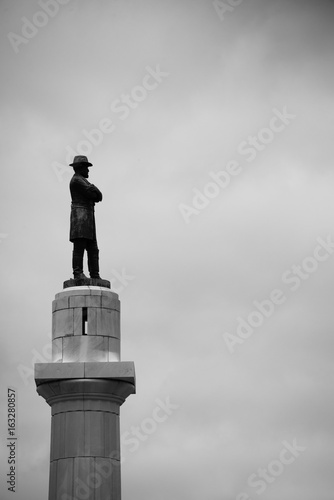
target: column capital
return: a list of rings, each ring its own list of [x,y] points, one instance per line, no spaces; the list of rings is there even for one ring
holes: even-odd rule
[[[51,407],[56,402],[67,399],[100,399],[117,401],[121,405],[129,395],[135,393],[135,371],[133,362],[86,362],[82,363],[35,363],[35,380],[38,394],[42,396]]]

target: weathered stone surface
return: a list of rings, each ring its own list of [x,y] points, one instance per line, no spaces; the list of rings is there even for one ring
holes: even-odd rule
[[[135,383],[135,370],[133,362],[112,362],[91,362],[85,363],[85,378],[96,378],[117,379],[127,381],[131,383]]]
[[[86,278],[84,279],[71,279],[64,281],[63,286],[64,289],[71,287],[82,286],[98,286],[111,289],[111,285],[110,281],[104,279],[94,278]]]
[[[85,412],[81,411],[71,411],[64,414],[58,414],[52,417],[56,419],[66,415],[66,421],[64,441],[65,454],[65,458],[83,456],[84,454],[85,422]],[[51,458],[62,458],[61,456],[57,457]]]
[[[98,411],[85,411],[84,414],[84,456],[98,456],[102,457],[105,456],[105,413]]]
[[[51,436],[51,442],[50,455],[51,461],[57,458],[65,458],[65,446],[66,430],[67,432],[66,425],[66,413],[58,413],[55,417],[52,417],[52,422],[55,432]]]
[[[65,459],[60,459],[50,463],[55,465],[50,472],[50,496],[50,500],[57,500],[61,499],[63,500],[67,498],[68,492],[73,492],[77,487],[77,483],[74,478],[74,466],[75,458],[69,458]],[[68,496],[73,499],[78,497],[77,495],[73,496],[72,494]],[[51,483],[55,484],[54,490],[51,490]]]
[[[86,298],[87,297],[89,296],[78,294],[75,295],[67,297],[69,298],[69,307],[72,308],[78,308],[87,307],[87,303]]]
[[[65,336],[74,334],[74,318],[73,313],[74,309],[60,309],[62,310],[57,310],[53,312],[52,319],[52,339]]]
[[[109,347],[108,339],[107,337],[88,335],[78,336],[67,337],[63,339],[63,361],[66,362],[95,362],[93,361],[102,362],[108,361]]]
[[[98,362],[73,362],[51,363],[35,363],[35,381],[38,388],[42,384],[45,386],[54,382],[67,380],[69,384],[71,379],[76,384],[84,379],[99,379],[119,381],[123,381],[135,385],[135,370],[134,363],[130,361],[121,361],[115,362],[107,361],[105,362],[102,361]],[[54,393],[51,390],[50,395]],[[56,392],[59,390],[56,388]]]
[[[71,363],[35,363],[35,380],[37,386],[47,381],[52,380],[64,379],[77,378],[84,378],[84,363]]]
[[[111,458],[107,458],[95,457],[95,470],[99,471],[103,471],[104,475],[104,479],[101,484],[99,488],[96,488],[94,500],[104,500],[108,498],[118,500],[116,499],[121,499],[121,480],[120,476],[121,472],[120,461],[118,460],[112,460]],[[112,449],[111,456],[119,456],[116,451]]]
[[[114,413],[108,412],[110,413],[105,414],[105,423],[104,421],[105,429],[104,428],[105,435],[105,455],[111,458],[120,459],[120,426],[119,415]],[[110,430],[111,428],[115,430],[115,432],[111,434]]]
[[[64,297],[57,299],[54,300],[52,304],[52,310],[53,312],[57,310],[63,309],[67,309],[69,305],[68,302],[68,298],[69,297],[65,296]]]
[[[112,309],[100,308],[102,309],[96,309],[96,331],[98,335],[104,335],[104,336],[120,338],[120,315],[119,311]]]
[[[101,308],[101,295],[91,295],[86,297],[86,306],[88,307]]]

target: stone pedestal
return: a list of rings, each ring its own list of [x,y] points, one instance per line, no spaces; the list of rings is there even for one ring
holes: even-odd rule
[[[133,362],[120,362],[120,305],[117,294],[106,288],[90,286],[70,287],[57,294],[53,303],[52,342],[52,363],[36,363],[35,368],[35,378],[38,394],[42,396],[51,407],[51,438],[49,500],[121,500],[119,410],[126,398],[135,391],[135,375]]]
[[[70,287],[83,286],[96,286],[100,287],[109,288],[110,290],[111,286],[110,281],[104,279],[98,278],[91,278],[85,277],[87,278],[80,279],[76,279],[70,278],[72,279],[66,280],[63,284],[63,288],[65,289]]]

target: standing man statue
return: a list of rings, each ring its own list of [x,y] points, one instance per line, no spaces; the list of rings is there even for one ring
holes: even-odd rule
[[[70,181],[71,205],[70,230],[70,241],[73,242],[73,252],[72,261],[74,280],[86,280],[88,279],[83,272],[83,263],[84,251],[87,250],[88,264],[88,270],[92,279],[101,279],[99,273],[99,252],[97,244],[94,210],[95,203],[102,202],[102,194],[99,189],[88,181],[89,173],[89,169],[92,165],[85,156],[80,155],[74,157],[73,163],[69,164],[74,168],[74,174]]]

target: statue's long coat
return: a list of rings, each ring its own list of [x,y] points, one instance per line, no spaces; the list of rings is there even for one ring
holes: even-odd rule
[[[97,187],[90,183],[86,178],[75,172],[70,182],[70,189],[72,201],[71,207],[70,228],[70,236],[69,238],[71,242],[78,238],[84,238],[92,240],[96,239],[96,233],[94,207],[96,202],[102,201],[102,194]]]

